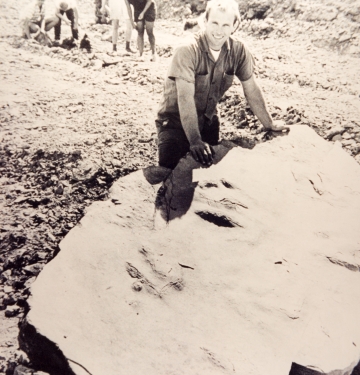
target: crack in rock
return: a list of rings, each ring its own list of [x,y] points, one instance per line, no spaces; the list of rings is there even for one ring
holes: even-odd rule
[[[243,226],[237,223],[228,217],[227,216],[212,212],[208,211],[196,211],[195,213],[203,219],[220,227],[224,227],[231,228],[239,227],[243,228]]]
[[[360,272],[360,266],[356,264],[352,264],[345,261],[342,261],[338,259],[330,257],[327,257],[328,260],[332,263],[346,268],[354,272]]]

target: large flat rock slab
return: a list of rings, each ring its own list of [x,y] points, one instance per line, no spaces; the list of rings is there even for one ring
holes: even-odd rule
[[[118,180],[113,186],[109,200],[94,203],[81,221],[61,242],[61,253],[44,268],[33,285],[27,322],[43,339],[56,344],[75,374],[110,375],[128,374],[137,375],[223,374],[272,375],[288,374],[293,362],[324,372],[354,367],[360,356],[360,169],[358,164],[336,144],[325,142],[307,127],[294,126],[289,134],[256,146],[253,150],[218,146],[216,163],[209,168],[202,168],[190,157],[183,160],[165,182],[162,196],[157,196],[158,185],[150,185],[141,170]]]

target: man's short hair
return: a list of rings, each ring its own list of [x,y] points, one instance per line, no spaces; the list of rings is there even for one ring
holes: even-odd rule
[[[218,9],[224,12],[229,9],[234,11],[234,17],[235,32],[238,27],[239,27],[240,21],[240,16],[238,3],[234,0],[211,0],[207,2],[207,8],[206,6],[205,16],[206,20],[208,20],[211,9]]]
[[[68,8],[68,3],[66,2],[61,2],[60,5],[59,5],[62,10],[67,10]]]

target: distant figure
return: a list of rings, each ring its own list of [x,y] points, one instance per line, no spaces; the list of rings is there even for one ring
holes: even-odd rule
[[[184,31],[190,31],[194,33],[204,29],[204,25],[205,13],[204,13],[199,16],[199,17],[192,19],[187,20],[184,25]]]
[[[102,13],[102,0],[96,0],[94,1],[95,5],[95,23],[100,24],[107,24],[108,22],[106,17],[107,16]]]
[[[70,0],[62,1],[56,0],[55,4],[56,8],[56,12],[55,13],[58,19],[58,22],[54,29],[55,33],[55,42],[59,44],[61,33],[61,24],[63,20],[67,25],[71,25],[72,37],[76,40],[78,40],[78,23],[79,17],[77,5],[75,0]],[[64,15],[65,12],[66,18]]]
[[[220,124],[217,114],[217,104],[232,84],[235,76],[240,80],[246,98],[253,112],[265,128],[274,131],[288,130],[282,122],[273,120],[267,109],[261,90],[254,77],[254,59],[247,47],[241,42],[231,37],[240,24],[240,16],[237,2],[233,0],[211,0],[207,5],[204,22],[204,30],[195,35],[192,41],[183,44],[175,50],[167,75],[156,121],[158,136],[159,166],[174,169],[179,160],[190,151],[195,160],[207,166],[211,165],[215,154],[213,146],[218,144]]]
[[[102,6],[101,11],[104,15],[105,12],[109,13],[113,28],[112,40],[113,48],[113,52],[116,53],[117,49],[117,45],[119,30],[119,24],[120,20],[125,20],[125,27],[126,25],[125,34],[125,40],[126,44],[125,48],[127,52],[136,53],[130,47],[132,31],[133,28],[136,28],[136,24],[132,21],[132,11],[129,4],[128,0],[102,0]]]
[[[157,61],[155,38],[153,31],[154,27],[154,23],[156,18],[156,6],[154,0],[129,0],[129,2],[134,8],[134,20],[136,24],[136,28],[138,33],[137,41],[140,58],[143,61],[144,39],[144,29],[146,29],[149,41],[151,47],[152,55],[151,61]],[[133,20],[131,17],[131,21]]]
[[[36,39],[41,33],[45,35],[47,31],[51,30],[57,23],[58,21],[57,17],[54,17],[45,19],[45,0],[33,0],[21,13],[20,17],[22,26],[23,37],[30,39]]]

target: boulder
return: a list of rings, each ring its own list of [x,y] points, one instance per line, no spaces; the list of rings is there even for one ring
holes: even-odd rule
[[[307,126],[293,125],[289,134],[277,137],[250,150],[225,144],[217,146],[214,165],[204,169],[188,155],[160,185],[156,169],[134,172],[113,184],[108,201],[94,202],[78,225],[70,231],[60,245],[61,251],[43,270],[31,286],[30,310],[20,330],[20,345],[36,368],[53,374],[133,375],[202,374],[294,375],[326,373],[350,375],[360,356],[360,267],[360,167],[337,143],[326,142]]]

